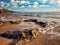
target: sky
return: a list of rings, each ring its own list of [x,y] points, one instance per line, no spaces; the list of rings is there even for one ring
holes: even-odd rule
[[[0,0],[0,9],[3,8],[9,8],[7,9],[19,12],[54,12],[52,11],[57,12],[59,12],[60,10],[60,0]]]

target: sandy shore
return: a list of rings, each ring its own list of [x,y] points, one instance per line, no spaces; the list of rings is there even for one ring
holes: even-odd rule
[[[32,43],[23,44],[26,45],[60,45],[60,39],[56,38],[54,39],[50,38],[50,35],[44,34],[46,35],[42,34],[39,36],[39,37],[32,41],[30,42]],[[0,33],[5,32],[3,31],[11,30],[11,31],[19,29],[19,30],[23,30],[25,28],[29,28],[27,29],[36,27],[38,26],[34,24],[36,23],[28,23],[30,22],[26,23],[22,22],[24,23],[18,24],[5,24],[4,26],[0,27]],[[43,18],[35,17],[34,18],[34,20],[35,18],[39,20],[40,20],[40,19],[44,21],[44,20],[47,21],[54,21],[58,22],[59,26],[60,24],[60,19],[50,18]],[[0,45],[5,45],[9,44],[12,40],[1,37],[0,38]],[[33,17],[26,18],[28,17],[22,17],[28,19],[29,19]]]

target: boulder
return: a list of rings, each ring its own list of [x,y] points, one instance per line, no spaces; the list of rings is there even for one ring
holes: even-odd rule
[[[36,22],[36,24],[40,25],[42,27],[46,27],[47,23],[40,21],[41,22]]]
[[[5,23],[1,21],[0,22],[0,26],[3,26]]]

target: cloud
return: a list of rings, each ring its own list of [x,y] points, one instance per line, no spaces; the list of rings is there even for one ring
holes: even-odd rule
[[[41,2],[46,3],[47,0],[44,0]]]
[[[24,1],[20,1],[20,4],[25,4],[25,1],[23,0]]]
[[[14,5],[13,8],[18,8],[18,6],[16,5]]]
[[[11,0],[10,2],[15,2],[15,0]]]
[[[18,3],[15,2],[11,3],[11,5],[18,5],[16,4]]]
[[[19,2],[21,3],[19,4],[30,4],[30,2],[28,1],[23,0]]]
[[[26,6],[23,5],[21,6],[20,7],[20,8],[24,8]]]
[[[18,5],[16,4],[11,7],[15,8],[18,8]]]
[[[49,0],[49,1],[48,0],[39,0],[37,1],[37,0],[34,1],[32,2],[30,2],[29,0],[10,0],[10,3],[7,3],[2,1],[2,2],[0,2],[0,5],[1,7],[10,7],[11,8],[12,7],[12,8],[40,8],[41,7],[41,8],[44,7],[45,8],[45,7],[48,7],[51,6],[50,4],[56,5],[55,3],[56,3],[56,1],[55,0]],[[57,5],[60,6],[60,0],[59,1],[57,1]],[[49,4],[48,4],[47,5],[45,4],[48,1],[49,2]],[[49,1],[51,1],[50,3]],[[41,4],[40,3],[41,2]],[[39,1],[40,1],[40,2]],[[44,4],[45,4],[45,5]],[[22,5],[22,6],[21,6]]]
[[[0,6],[3,7],[4,7],[6,3],[2,1],[1,3],[0,1]]]
[[[32,8],[32,5],[28,5],[29,8]]]
[[[38,8],[38,5],[33,5],[33,8]]]
[[[3,2],[4,1],[0,2],[0,6],[4,8],[6,8],[10,6],[10,4],[11,3]]]
[[[7,3],[5,7],[6,8],[10,6],[10,3]]]
[[[10,6],[10,3],[7,3],[7,6]]]
[[[32,4],[28,1],[26,1],[26,4]]]
[[[18,6],[16,2],[14,1],[16,0],[11,0],[10,3],[5,2],[1,1],[0,4],[0,6],[6,8],[11,6],[11,4],[13,8],[17,8]]]
[[[18,0],[14,2],[19,3],[21,2]]]
[[[39,3],[38,2],[34,2],[33,8],[37,8]]]
[[[18,0],[11,0],[10,2],[12,6],[13,4],[13,8],[15,8],[19,7],[18,4],[20,5],[24,4],[28,4],[27,5],[31,3],[29,1],[21,0],[22,1]],[[21,6],[21,8],[22,8],[26,6]]]
[[[37,0],[43,3],[46,3],[47,0]]]
[[[34,5],[38,5],[39,3],[35,1],[34,4]]]
[[[10,5],[12,5],[12,8],[18,8],[18,4],[15,0],[11,0]]]
[[[57,3],[57,6],[60,6],[60,0],[50,0],[52,1],[48,4],[52,4],[56,5]]]
[[[41,5],[38,7],[51,7],[48,5]]]
[[[55,4],[57,2],[55,0],[51,0],[50,4]]]
[[[60,4],[60,0],[56,0],[58,1],[56,2]]]

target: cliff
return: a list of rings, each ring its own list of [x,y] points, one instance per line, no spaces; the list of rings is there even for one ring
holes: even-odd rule
[[[7,9],[3,8],[4,9],[0,9],[0,13],[5,13],[9,12],[13,12],[15,11],[11,11]]]

